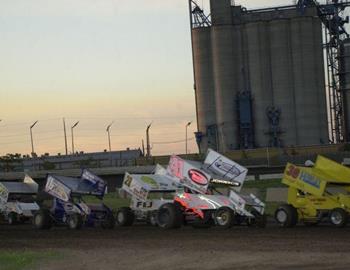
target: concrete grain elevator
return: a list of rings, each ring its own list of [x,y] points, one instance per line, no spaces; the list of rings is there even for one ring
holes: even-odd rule
[[[189,0],[190,12],[198,130],[196,137],[200,151],[204,153],[208,147],[223,152],[238,149],[247,149],[263,147],[273,147],[317,145],[346,140],[347,128],[350,124],[350,110],[346,109],[346,103],[350,96],[345,89],[350,89],[350,43],[344,27],[346,21],[339,15],[348,5],[347,1],[341,1],[343,6],[338,7],[338,1],[322,5],[315,1],[300,1],[294,5],[252,10],[236,5],[230,0],[210,0],[210,15],[206,15],[195,1]],[[336,70],[342,69],[343,73],[333,70],[336,64]],[[333,21],[336,15],[341,21]],[[327,10],[333,6],[332,14]]]

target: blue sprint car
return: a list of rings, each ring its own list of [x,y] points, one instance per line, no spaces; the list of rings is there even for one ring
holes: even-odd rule
[[[115,220],[112,210],[105,205],[102,200],[106,192],[107,188],[106,184],[102,179],[86,169],[84,169],[80,177],[76,178],[48,174],[46,179],[45,192],[52,197],[51,207],[43,208],[35,214],[33,220],[34,226],[38,229],[48,229],[55,225],[63,225],[67,226],[71,229],[79,229],[85,226],[94,226],[99,225],[103,228],[110,229],[114,228],[115,224]],[[91,204],[84,201],[88,196],[92,196],[102,201],[99,204]]]

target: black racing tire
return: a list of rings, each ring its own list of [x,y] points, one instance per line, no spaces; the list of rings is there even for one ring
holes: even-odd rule
[[[158,226],[157,221],[157,213],[155,212],[150,212],[148,216],[146,222],[148,225],[155,226],[155,227]]]
[[[275,214],[275,219],[277,222],[281,227],[290,228],[296,226],[296,225],[298,221],[298,216],[297,209],[291,205],[289,204],[283,204],[276,209]]]
[[[228,229],[232,227],[234,224],[235,218],[235,214],[233,210],[231,208],[227,207],[221,207],[215,211],[215,221],[217,226],[224,229]]]
[[[340,208],[336,208],[332,210],[329,215],[329,220],[330,222],[334,227],[341,228],[346,226],[348,219],[348,214],[344,209]]]
[[[18,214],[14,212],[10,212],[8,215],[7,220],[8,218],[8,224],[11,225],[15,225],[19,223],[19,218]]]
[[[234,223],[233,225],[236,226],[240,226],[246,221],[246,217],[242,216],[238,214],[235,214]]]
[[[72,214],[68,216],[67,219],[66,223],[67,223],[69,229],[74,230],[78,230],[82,228],[83,224],[83,217],[79,214]]]
[[[196,220],[191,224],[193,228],[198,229],[206,229],[212,227],[213,224],[214,226],[214,220],[212,218],[212,211],[211,211],[205,210],[207,211],[203,211],[204,215],[203,219],[201,218],[199,218]]]
[[[51,228],[52,226],[52,220],[50,212],[48,209],[42,209],[34,214],[33,219],[33,224],[36,229],[42,230],[46,230]]]
[[[159,208],[157,212],[157,223],[160,228],[165,229],[174,229],[179,228],[182,226],[183,222],[183,214],[178,204],[170,203],[166,203]]]
[[[131,226],[134,223],[135,217],[134,213],[131,208],[127,207],[123,207],[117,210],[115,221],[116,220],[116,225],[123,227]]]
[[[253,209],[252,213],[254,216],[254,218],[248,218],[247,220],[247,224],[248,226],[252,226],[260,228],[265,228],[267,224],[267,216],[265,214],[261,215],[258,211],[254,210]]]
[[[112,213],[108,213],[104,221],[101,223],[101,227],[104,229],[113,229],[115,227],[115,223],[116,223],[115,219]]]

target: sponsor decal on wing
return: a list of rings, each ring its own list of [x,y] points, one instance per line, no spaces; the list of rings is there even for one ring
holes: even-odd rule
[[[47,181],[45,188],[45,191],[55,197],[61,200],[66,202],[69,201],[70,193],[71,193],[70,189],[61,183],[53,177],[52,176],[48,176]]]

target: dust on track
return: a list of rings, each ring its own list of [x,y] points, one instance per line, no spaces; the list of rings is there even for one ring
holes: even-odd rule
[[[255,269],[314,269],[349,269],[350,259],[350,228],[337,229],[328,226],[310,227],[301,226],[291,229],[284,229],[273,226],[264,229],[243,227],[235,227],[229,230],[221,230],[217,228],[203,229],[194,229],[188,226],[178,230],[163,231],[158,228],[139,225],[127,228],[116,228],[112,230],[104,230],[97,228],[88,228],[78,231],[72,231],[65,228],[54,228],[48,231],[39,231],[32,229],[30,225],[26,226],[11,227],[4,225],[0,225],[0,250],[57,250],[67,256],[62,260],[41,265],[39,269],[46,269],[55,270],[70,265],[69,269],[153,269],[240,269],[244,268]]]

